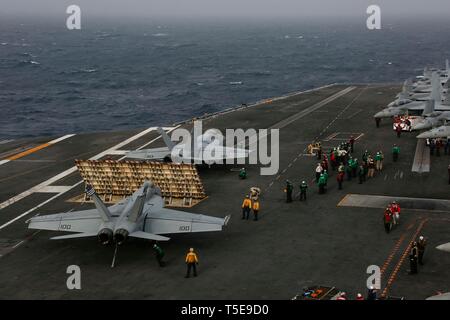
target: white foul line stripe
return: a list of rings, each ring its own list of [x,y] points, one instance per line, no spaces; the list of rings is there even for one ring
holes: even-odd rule
[[[53,140],[47,143],[50,144],[55,144],[61,141],[65,140],[74,136],[76,135],[74,134],[70,134],[63,136],[59,138]]]

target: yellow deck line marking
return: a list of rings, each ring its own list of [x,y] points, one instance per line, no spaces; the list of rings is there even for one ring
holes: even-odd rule
[[[69,134],[48,142],[32,148],[19,153],[9,157],[3,160],[1,164],[21,158],[38,151],[42,149],[46,148],[61,141],[65,140],[75,135],[73,134]]]
[[[32,153],[36,152],[49,146],[51,145],[49,143],[45,143],[38,146],[27,150],[12,156],[7,158],[7,160],[12,161],[26,156]]]

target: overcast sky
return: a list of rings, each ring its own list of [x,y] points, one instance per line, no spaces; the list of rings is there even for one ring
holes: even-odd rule
[[[423,17],[432,16],[437,14],[450,16],[450,0],[0,0],[0,16],[16,15],[20,14],[29,15],[35,13],[39,15],[47,14],[53,16],[63,13],[69,4],[78,4],[84,13],[95,15],[112,16],[145,16],[152,17],[163,16],[186,17],[251,17],[255,18],[288,17],[321,16],[354,16],[365,15],[366,8],[371,4],[378,4],[385,15],[402,15],[412,17],[419,14]]]

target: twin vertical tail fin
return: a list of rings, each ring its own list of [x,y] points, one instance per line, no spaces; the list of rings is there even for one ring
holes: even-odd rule
[[[147,196],[148,189],[151,185],[147,182],[146,182],[138,195],[137,195],[134,203],[130,210],[130,212],[128,216],[128,220],[131,222],[136,222],[141,215],[142,214],[145,203]]]
[[[404,82],[403,89],[402,93],[406,95],[407,94],[408,94],[413,91],[412,83],[411,79],[408,79]]]
[[[170,138],[164,130],[160,127],[158,127],[157,130],[158,132],[162,137],[166,145],[169,149],[171,152],[175,145],[175,144]]]
[[[431,114],[435,111],[435,100],[431,99],[427,101],[425,107],[423,111],[422,116],[425,116]]]
[[[432,77],[431,83],[432,85],[431,99],[432,99],[436,101],[442,101],[442,88],[438,74],[435,72],[433,72]]]
[[[96,208],[101,218],[104,222],[108,222],[110,221],[112,216],[110,212],[98,195],[96,193],[92,185],[88,184],[86,186],[86,194],[93,199]]]

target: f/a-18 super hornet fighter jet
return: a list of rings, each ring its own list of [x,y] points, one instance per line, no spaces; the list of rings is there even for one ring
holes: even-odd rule
[[[159,241],[166,241],[171,239],[160,234],[167,234],[196,232],[219,231],[227,224],[230,216],[219,218],[164,208],[160,189],[149,181],[145,181],[142,187],[127,198],[112,206],[106,207],[92,187],[88,185],[85,192],[93,199],[96,209],[34,217],[28,220],[28,228],[33,229],[73,232],[73,234],[58,236],[50,239],[67,239],[89,237],[97,237],[100,242],[105,245],[111,243],[122,244],[129,238],[136,238]]]
[[[384,109],[375,114],[373,118],[388,118],[399,115],[405,114],[409,111],[417,111],[424,110],[428,104],[430,100],[435,100],[435,110],[440,111],[450,111],[450,104],[448,100],[448,97],[442,94],[442,87],[440,83],[438,78],[437,73],[433,73],[432,90],[429,101],[413,101],[405,104],[393,106]]]
[[[450,111],[435,111],[435,106],[434,108],[435,103],[434,100],[430,100],[429,103],[432,107],[431,106],[432,111],[429,113],[425,113],[425,109],[423,115],[424,119],[418,122],[411,126],[411,131],[426,130],[445,124],[448,121],[450,121]]]
[[[423,86],[430,85],[433,72],[437,72],[440,78],[442,84],[446,83],[448,81],[450,73],[450,66],[449,61],[447,58],[446,61],[445,69],[429,69],[427,66],[424,70],[422,75],[416,77],[417,81],[412,85],[416,88]]]
[[[446,125],[442,125],[444,126],[437,127],[419,134],[416,138],[419,139],[426,139],[445,138],[450,137],[450,126]]]
[[[162,128],[158,128],[157,130],[164,140],[166,147],[131,151],[126,154],[127,158],[146,160],[158,160],[171,161],[177,163],[193,163],[200,164],[205,163],[209,164],[218,163],[223,164],[226,160],[243,159],[248,158],[249,152],[245,149],[241,148],[227,147],[222,145],[218,145],[215,141],[215,136],[221,136],[221,132],[216,132],[212,129],[207,130],[205,133],[192,138],[192,141],[175,144]]]
[[[432,75],[436,78],[434,83],[423,85],[417,85],[417,83],[412,83],[410,79],[405,82],[403,87],[402,92],[397,95],[397,101],[402,96],[410,100],[410,102],[417,101],[427,101],[433,98],[433,90],[434,90],[433,86],[436,85],[436,91],[442,96],[448,93],[448,83],[441,83],[439,80],[439,76],[436,72]],[[392,102],[389,106],[391,106]]]

